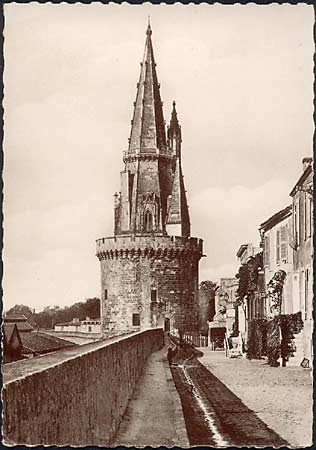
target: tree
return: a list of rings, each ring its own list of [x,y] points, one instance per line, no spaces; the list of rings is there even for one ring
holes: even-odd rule
[[[24,316],[27,318],[31,325],[35,325],[35,310],[33,310],[29,307],[25,305],[19,304],[21,305],[16,305],[7,311],[7,315],[14,316]]]
[[[207,280],[200,283],[199,290],[199,329],[202,334],[207,334],[208,330],[208,326],[207,321],[211,321],[215,314],[215,297],[216,283],[212,281]]]

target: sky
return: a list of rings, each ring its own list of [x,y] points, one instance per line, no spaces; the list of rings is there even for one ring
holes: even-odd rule
[[[113,194],[119,190],[119,173],[123,168],[122,156],[127,147],[136,89],[144,46],[148,14],[151,19],[152,37],[166,121],[170,120],[172,101],[176,101],[179,121],[182,127],[182,160],[191,218],[192,236],[203,238],[206,257],[200,262],[200,281],[234,276],[238,267],[236,253],[241,243],[259,243],[258,227],[263,221],[290,203],[289,193],[302,171],[301,158],[312,155],[313,123],[313,7],[308,5],[218,5],[132,5],[11,3],[4,5],[5,20],[4,37],[4,134],[4,309],[22,303],[38,310],[50,305],[65,306],[100,294],[100,268],[95,253],[95,239],[113,235]]]

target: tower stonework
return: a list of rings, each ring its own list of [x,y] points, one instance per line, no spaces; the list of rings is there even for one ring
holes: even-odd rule
[[[166,330],[191,331],[196,329],[198,322],[198,264],[203,252],[201,239],[190,237],[190,221],[181,163],[181,128],[178,121],[175,102],[174,101],[170,124],[166,132],[161,98],[151,37],[152,33],[150,25],[147,26],[145,50],[139,79],[128,148],[123,157],[124,169],[121,173],[121,191],[114,196],[114,237],[97,239],[97,255],[101,264],[101,319],[103,336],[109,337],[150,327],[163,326]]]

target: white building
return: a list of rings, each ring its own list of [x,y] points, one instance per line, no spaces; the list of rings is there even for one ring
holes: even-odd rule
[[[291,314],[299,311],[300,309],[297,297],[293,296],[293,249],[289,246],[292,239],[292,205],[290,205],[275,214],[261,224],[259,230],[263,248],[263,258],[265,282],[266,287],[278,270],[283,270],[286,274],[283,287],[280,313],[285,314]],[[271,303],[268,296],[266,296],[265,315],[270,318],[273,315],[271,311]]]
[[[95,319],[91,319],[87,316],[85,320],[81,321],[80,322],[78,318],[74,318],[71,322],[56,324],[54,330],[59,332],[68,333],[83,334],[92,335],[96,336],[101,334],[101,322],[99,318]]]

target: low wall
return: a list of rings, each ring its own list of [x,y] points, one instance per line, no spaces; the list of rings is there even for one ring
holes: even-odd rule
[[[111,443],[148,356],[163,345],[163,329],[151,329],[107,342],[88,344],[86,349],[82,347],[27,360],[4,365],[3,370],[4,379],[3,394],[3,430],[4,442],[9,444],[84,445],[98,445],[105,446]]]

